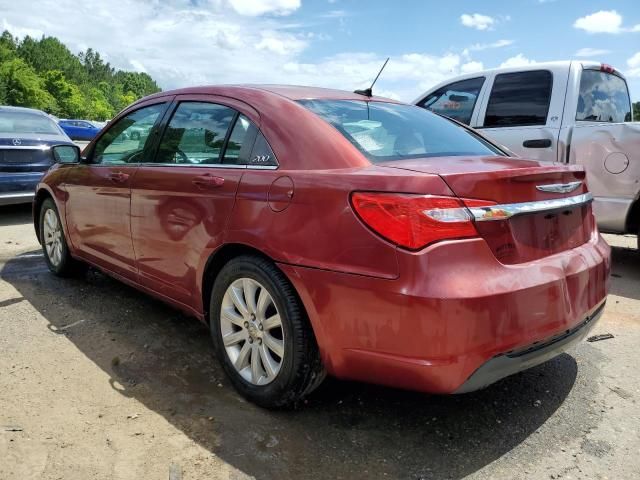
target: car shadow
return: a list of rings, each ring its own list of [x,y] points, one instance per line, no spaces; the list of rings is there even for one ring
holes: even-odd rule
[[[4,206],[0,206],[0,226],[7,226],[27,224],[32,223],[32,206],[30,202],[25,204],[12,205]]]
[[[10,259],[0,270],[0,277],[11,285],[46,318],[50,331],[65,336],[89,359],[110,376],[110,385],[124,396],[131,397],[158,413],[200,445],[243,472],[258,479],[285,478],[377,478],[460,479],[498,459],[531,436],[556,412],[574,387],[578,371],[575,359],[566,353],[545,364],[502,381],[482,391],[458,396],[433,396],[331,379],[293,411],[266,411],[239,398],[213,359],[208,330],[204,325],[92,269],[83,278],[59,279],[48,272],[42,258],[27,254]],[[563,441],[585,429],[586,412],[573,412],[577,425],[562,421],[558,441]],[[596,380],[584,381],[581,375],[580,397],[590,398]]]
[[[640,250],[633,248],[611,246],[612,256],[612,276],[611,281],[610,294],[616,295],[636,300],[640,299],[640,291],[637,287],[640,282]]]

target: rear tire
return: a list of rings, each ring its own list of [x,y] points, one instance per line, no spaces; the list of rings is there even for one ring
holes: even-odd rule
[[[300,300],[293,287],[281,271],[271,262],[258,256],[244,255],[231,260],[222,268],[213,286],[210,305],[210,327],[216,354],[231,382],[241,395],[264,408],[279,408],[292,406],[319,385],[324,376],[324,370],[320,358],[316,341]]]
[[[47,198],[42,203],[39,214],[39,223],[40,239],[46,263],[50,271],[56,275],[62,277],[66,277],[86,272],[86,264],[72,258],[69,251],[61,221],[57,208],[54,202],[51,198]]]

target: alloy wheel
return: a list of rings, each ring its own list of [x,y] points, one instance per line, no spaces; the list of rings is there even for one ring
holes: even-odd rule
[[[285,345],[284,331],[281,318],[272,296],[262,284],[250,278],[241,278],[231,282],[223,297],[220,314],[220,325],[223,345],[232,365],[244,380],[254,385],[265,385],[271,383],[277,376],[283,364]]]
[[[55,211],[51,209],[47,209],[44,215],[43,226],[43,233],[46,252],[49,260],[53,266],[58,267],[62,260],[62,251],[63,247],[62,242],[62,231],[61,226]]]

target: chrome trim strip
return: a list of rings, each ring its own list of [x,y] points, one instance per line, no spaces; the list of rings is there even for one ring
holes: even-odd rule
[[[51,147],[47,145],[29,146],[25,146],[21,145],[17,146],[11,145],[0,145],[0,150],[38,150],[45,151],[50,149]]]
[[[467,207],[477,222],[484,221],[491,221],[508,219],[514,216],[548,211],[575,207],[593,202],[593,195],[589,192],[587,193],[569,197],[537,201],[498,205],[486,207]]]
[[[35,192],[10,192],[8,193],[4,193],[0,194],[0,199],[13,198],[26,198],[33,197],[35,196]]]
[[[543,192],[558,193],[568,193],[578,188],[582,183],[582,181],[571,182],[562,184],[561,183],[557,184],[537,185],[536,189]]]
[[[135,165],[142,167],[148,166],[159,167],[185,167],[196,168],[194,167],[203,168],[225,168],[238,169],[261,170],[276,170],[279,166],[271,165],[268,166],[258,165],[224,164],[193,164],[171,163],[149,163],[141,162]],[[117,164],[102,164],[105,165],[119,165]],[[133,165],[132,163],[127,165]]]
[[[201,168],[223,168],[242,169],[246,169],[246,165],[230,164],[194,164],[172,163],[151,163],[141,162],[137,164],[139,168],[140,167],[150,166],[155,167],[178,167]]]

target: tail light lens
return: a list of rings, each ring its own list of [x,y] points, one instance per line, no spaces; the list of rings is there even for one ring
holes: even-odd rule
[[[478,235],[469,212],[464,204],[475,207],[492,205],[496,203],[480,200],[462,200],[452,197],[424,195],[366,192],[354,192],[351,197],[353,208],[364,223],[375,232],[386,239],[402,247],[413,250],[417,250],[435,242],[447,239],[477,237]]]

